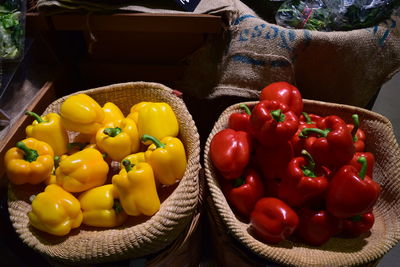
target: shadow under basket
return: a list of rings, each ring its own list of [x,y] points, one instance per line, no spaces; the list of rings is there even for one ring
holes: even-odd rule
[[[78,92],[73,94],[84,93],[92,97],[102,106],[107,102],[112,102],[118,106],[126,117],[129,112],[131,106],[142,101],[153,102],[166,102],[171,106],[179,122],[179,137],[184,145],[187,158],[187,166],[183,178],[173,186],[167,187],[164,196],[160,196],[161,204],[160,210],[151,217],[139,216],[131,216],[129,220],[120,227],[109,229],[82,226],[71,231],[67,236],[61,237],[54,236],[38,231],[29,225],[27,213],[32,209],[29,200],[30,195],[40,192],[40,186],[14,186],[9,183],[8,192],[8,207],[12,224],[22,241],[30,247],[41,254],[52,263],[71,265],[85,265],[114,262],[136,258],[145,258],[149,266],[156,266],[159,262],[173,264],[174,257],[166,260],[165,251],[170,251],[170,256],[181,254],[190,247],[186,243],[198,225],[201,200],[199,179],[200,161],[200,141],[196,126],[183,100],[177,96],[173,90],[161,84],[144,82],[132,82],[107,86]],[[44,114],[52,112],[59,113],[61,105],[68,96],[65,96],[55,101],[45,110]]]
[[[360,128],[364,130],[367,137],[365,150],[374,153],[376,161],[373,174],[374,180],[380,184],[382,190],[378,201],[374,207],[375,223],[369,234],[364,234],[356,238],[346,238],[334,237],[322,246],[315,247],[287,240],[283,241],[276,245],[266,244],[256,239],[248,232],[250,224],[239,220],[231,209],[218,183],[217,172],[212,163],[209,153],[211,140],[216,133],[223,129],[227,128],[229,116],[233,113],[242,111],[239,104],[247,104],[251,109],[258,101],[238,103],[227,108],[219,117],[206,142],[204,154],[204,163],[206,179],[209,191],[207,198],[208,214],[214,239],[229,240],[234,240],[234,242],[224,242],[230,244],[225,246],[218,245],[218,240],[214,240],[216,247],[216,254],[221,255],[218,261],[220,265],[232,264],[232,258],[226,255],[235,255],[235,266],[264,266],[269,263],[275,263],[293,266],[351,266],[373,264],[394,246],[400,239],[400,221],[399,217],[400,211],[400,149],[393,132],[392,126],[389,120],[382,115],[357,107],[304,99],[304,111],[324,116],[331,115],[337,115],[341,117],[347,122],[352,122],[351,115],[357,113],[360,119]]]

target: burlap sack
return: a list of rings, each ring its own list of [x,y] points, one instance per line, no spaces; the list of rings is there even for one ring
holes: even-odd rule
[[[357,238],[352,239],[335,237],[330,239],[327,243],[319,247],[313,247],[287,240],[283,241],[277,245],[270,245],[262,243],[248,233],[249,224],[243,222],[236,218],[221,190],[217,178],[217,172],[213,166],[209,155],[210,143],[214,135],[221,130],[227,127],[228,119],[231,113],[240,111],[239,103],[229,107],[220,116],[208,138],[204,153],[204,163],[207,182],[212,200],[215,209],[223,224],[223,229],[249,251],[264,259],[282,264],[296,266],[350,266],[364,264],[375,260],[382,256],[400,240],[400,221],[398,215],[400,211],[400,164],[398,160],[400,156],[400,150],[394,135],[392,125],[388,119],[374,112],[352,106],[316,101],[304,100],[304,111],[324,115],[335,114],[343,117],[346,121],[351,122],[351,115],[357,113],[360,117],[360,126],[365,132],[367,136],[366,145],[366,150],[374,153],[376,160],[373,177],[382,187],[381,195],[374,209],[376,220],[370,234],[364,234]],[[246,102],[251,108],[257,102]]]
[[[68,265],[81,265],[122,260],[132,258],[145,257],[157,253],[175,241],[193,219],[199,202],[199,186],[198,177],[200,166],[200,152],[199,137],[196,126],[182,99],[176,96],[173,90],[157,83],[133,82],[102,87],[74,93],[85,93],[91,96],[101,105],[108,101],[114,102],[126,116],[132,105],[142,101],[166,102],[171,106],[178,119],[180,129],[179,136],[183,143],[186,151],[188,163],[184,176],[180,182],[174,186],[166,187],[159,193],[162,203],[159,211],[150,218],[142,216],[130,216],[129,221],[116,229],[104,229],[82,226],[77,229],[73,229],[70,234],[64,237],[52,236],[41,232],[30,226],[27,214],[31,209],[29,198],[31,194],[37,194],[44,186],[9,186],[8,197],[8,207],[12,224],[22,241],[46,257],[56,262]],[[44,113],[54,112],[59,113],[61,105],[68,95],[53,102]]]

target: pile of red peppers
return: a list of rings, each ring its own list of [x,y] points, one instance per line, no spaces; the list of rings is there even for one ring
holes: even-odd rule
[[[262,89],[259,101],[251,110],[245,105],[241,105],[243,111],[231,114],[227,129],[223,129],[214,136],[210,145],[210,156],[214,166],[218,171],[221,188],[235,214],[241,219],[250,223],[250,231],[257,238],[265,243],[276,244],[286,239],[314,246],[319,246],[325,243],[332,237],[356,237],[370,231],[374,223],[373,207],[377,201],[381,190],[380,186],[373,178],[374,154],[365,151],[366,134],[359,126],[359,115],[353,114],[351,122],[347,122],[342,118],[336,115],[321,116],[317,114],[308,114],[303,111],[303,101],[299,90],[294,86],[286,82],[275,82]]]

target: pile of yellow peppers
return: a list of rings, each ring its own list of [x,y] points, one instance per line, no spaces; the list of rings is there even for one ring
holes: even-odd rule
[[[60,236],[66,235],[83,224],[96,227],[116,227],[121,225],[131,216],[152,216],[160,209],[159,188],[177,183],[184,175],[187,163],[184,145],[178,137],[179,129],[177,118],[169,104],[162,102],[141,102],[132,106],[126,117],[118,106],[111,102],[107,102],[102,106],[87,94],[78,94],[69,97],[62,103],[59,114],[50,113],[43,117],[27,110],[26,115],[32,116],[34,120],[26,129],[26,139],[20,141],[12,148],[7,151],[4,158],[7,176],[10,182],[16,185],[45,183],[45,189],[32,198],[32,209],[28,214],[30,224],[41,231]],[[75,136],[72,141],[68,136]]]

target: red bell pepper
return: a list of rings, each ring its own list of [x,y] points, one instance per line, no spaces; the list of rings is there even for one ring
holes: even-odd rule
[[[365,144],[366,136],[365,132],[361,129],[359,127],[359,118],[357,114],[352,114],[353,124],[347,124],[347,126],[352,135],[353,140],[356,152],[361,152],[365,151]]]
[[[374,223],[374,216],[372,212],[369,212],[364,214],[351,217],[344,220],[343,221],[343,234],[344,234],[351,237],[356,237],[360,235],[369,231],[372,227]]]
[[[278,243],[287,238],[296,230],[299,220],[298,216],[294,210],[281,200],[276,198],[262,198],[257,202],[253,211],[250,217],[251,230],[254,234],[257,237],[263,241],[269,243]]]
[[[361,157],[365,157],[367,161],[367,164],[366,175],[373,179],[373,170],[375,162],[375,158],[373,153],[369,152],[356,152],[353,157],[349,164],[355,166],[359,172],[361,170],[362,164],[358,162],[358,159]]]
[[[250,130],[250,118],[251,112],[247,105],[243,104],[240,104],[239,108],[241,108],[246,112],[240,112],[242,113],[236,112],[231,114],[228,121],[228,128],[230,128],[237,131],[242,131],[249,132]]]
[[[365,157],[360,157],[357,161],[362,164],[360,172],[352,165],[346,165],[339,169],[330,182],[327,193],[326,202],[327,209],[330,213],[339,218],[346,218],[365,213],[370,212],[377,201],[381,190],[380,185],[374,181],[368,176],[366,176],[367,162]]]
[[[305,207],[300,209],[297,213],[299,217],[299,223],[298,227],[296,231],[296,235],[305,243],[309,245],[315,246],[319,246],[325,243],[333,236],[337,234],[341,231],[342,227],[342,220],[336,218],[330,214],[325,210],[313,210]]]
[[[246,132],[242,131],[237,131],[230,129],[224,129],[215,134],[211,141],[210,146],[210,156],[212,161],[214,165],[220,172],[223,177],[227,179],[234,179],[240,177],[248,163],[249,163],[251,147],[251,139],[250,135]]]
[[[279,178],[281,179],[284,175],[287,169],[287,165],[293,157],[293,150],[292,146],[290,142],[286,142],[281,145],[273,149],[260,146],[256,147],[254,158],[254,162],[258,169],[260,169],[263,176],[264,180],[270,180]]]
[[[274,100],[283,103],[288,106],[290,110],[292,110],[299,117],[303,109],[303,102],[301,94],[299,90],[294,86],[286,82],[274,82],[262,89],[260,96],[260,100]]]
[[[282,180],[278,195],[280,199],[286,202],[289,206],[298,207],[315,198],[324,194],[328,186],[328,180],[327,176],[328,172],[322,167],[317,168],[311,156],[307,151],[303,150],[302,153],[303,157],[297,157],[292,159],[288,164],[287,173]]]
[[[226,196],[228,201],[237,212],[242,215],[248,218],[253,210],[255,205],[258,200],[264,196],[264,186],[260,176],[254,169],[246,169],[243,175],[243,177],[232,180],[226,181],[223,186],[223,191]]]
[[[303,112],[301,112],[301,114],[299,118],[299,124],[309,124],[316,125],[317,121],[321,119],[321,116],[314,114]]]
[[[307,139],[305,143],[305,148],[313,157],[316,162],[333,170],[347,164],[353,157],[355,150],[351,133],[348,131],[346,123],[339,117],[334,115],[330,115],[322,119],[317,122],[317,128],[304,128],[299,136]],[[318,136],[311,136],[310,133],[318,134]]]
[[[291,111],[288,108],[285,104],[271,100],[262,100],[253,109],[250,120],[252,133],[261,144],[267,147],[276,147],[291,139],[296,132],[299,124],[297,116]]]

